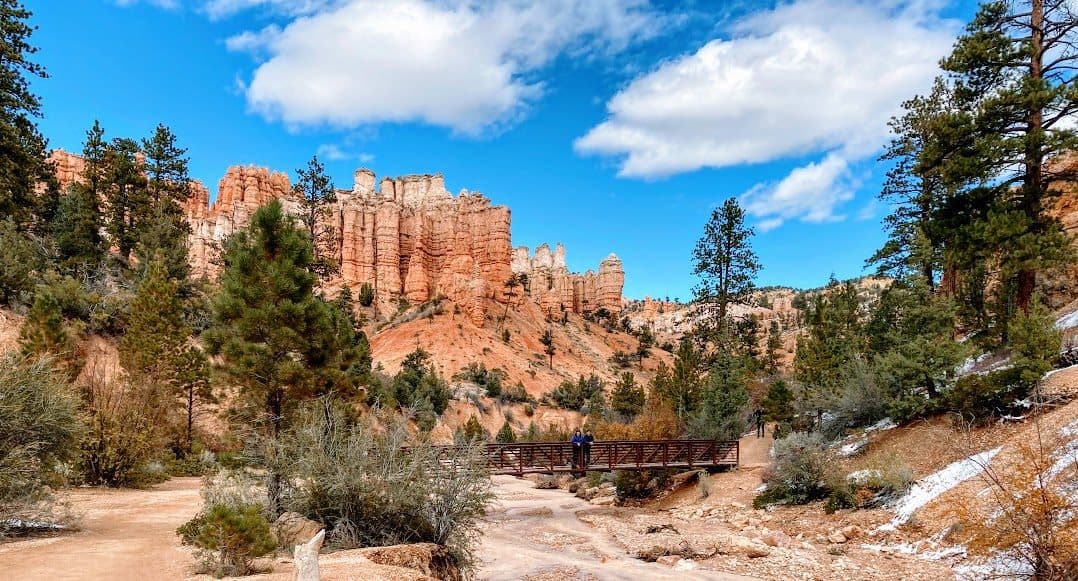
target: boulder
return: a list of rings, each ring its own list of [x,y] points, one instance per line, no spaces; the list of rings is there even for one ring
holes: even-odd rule
[[[324,528],[321,523],[309,519],[300,514],[293,512],[286,512],[280,515],[273,525],[273,532],[277,540],[279,547],[290,550],[297,545],[305,544]]]
[[[674,555],[665,555],[657,558],[655,562],[659,564],[671,567],[675,566],[677,563],[681,561],[681,557]]]
[[[428,576],[443,580],[456,581],[462,578],[461,574],[454,564],[446,548],[431,542],[360,549],[359,554],[374,563],[378,564],[405,568],[414,570]]]
[[[763,544],[756,542],[744,537],[737,536],[731,539],[731,544],[737,553],[752,558],[759,558],[769,556],[771,551],[769,547]]]
[[[861,528],[856,525],[850,525],[841,529],[841,533],[849,540],[855,539],[860,536],[863,532]]]
[[[847,542],[848,538],[844,535],[842,531],[832,531],[828,536],[827,539],[828,542],[834,544],[843,544]]]

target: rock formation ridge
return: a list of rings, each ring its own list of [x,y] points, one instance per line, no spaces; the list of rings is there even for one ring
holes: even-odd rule
[[[442,174],[383,178],[376,189],[376,175],[368,169],[357,169],[352,190],[337,190],[337,200],[325,221],[333,240],[322,252],[335,258],[340,268],[337,277],[327,283],[332,287],[372,285],[379,309],[391,313],[402,299],[416,305],[441,296],[453,301],[478,324],[484,320],[488,301],[508,301],[505,283],[513,273],[524,273],[540,282],[530,285],[530,293],[547,313],[570,311],[581,315],[602,307],[614,312],[621,310],[624,275],[620,261],[613,254],[603,260],[597,273],[571,274],[565,266],[563,247],[559,244],[554,254],[543,244],[532,259],[525,248],[510,249],[510,209],[492,204],[484,195],[463,190],[455,197],[446,189]],[[281,200],[286,211],[296,213],[299,204],[286,174],[252,166],[232,166],[219,182],[217,199],[210,203],[209,191],[200,182],[192,182],[192,195],[183,208],[191,227],[190,256],[194,276],[216,277],[219,269],[216,257],[225,238],[246,226],[256,209],[274,199]],[[84,162],[79,156],[58,149],[50,155],[62,187],[80,180]]]

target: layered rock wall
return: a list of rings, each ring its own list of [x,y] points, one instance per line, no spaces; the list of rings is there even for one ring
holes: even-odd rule
[[[555,258],[545,246],[545,255],[532,260],[524,248],[522,259],[511,250],[509,208],[493,205],[484,195],[463,191],[456,197],[446,190],[443,175],[414,175],[382,179],[378,188],[374,172],[362,168],[355,172],[352,190],[337,190],[337,199],[326,219],[332,240],[322,251],[335,259],[340,268],[337,278],[328,282],[331,287],[350,286],[354,291],[367,282],[374,288],[377,303],[383,311],[394,310],[401,299],[415,305],[441,296],[453,301],[478,324],[485,318],[487,300],[507,301],[505,283],[514,272],[550,274],[551,286],[532,293],[548,313],[567,310],[582,314],[601,307],[620,311],[623,274],[620,261],[612,255],[602,262],[598,273],[570,274],[564,265],[564,249],[559,245],[560,260]],[[192,230],[189,253],[194,276],[213,278],[219,273],[220,243],[248,224],[256,209],[274,199],[282,200],[285,210],[296,214],[300,206],[286,174],[252,166],[232,166],[218,184],[218,195],[211,205],[209,192],[201,183],[192,182],[192,195],[183,208]],[[58,178],[64,186],[80,180],[84,165],[81,157],[58,150],[51,154]]]
[[[514,273],[527,275],[528,279],[528,292],[549,316],[564,311],[587,313],[603,308],[615,313],[622,309],[622,290],[624,282],[624,273],[621,261],[613,253],[603,260],[597,272],[589,271],[583,274],[574,274],[568,270],[565,260],[565,249],[559,242],[553,251],[545,244],[538,245],[533,255],[525,245],[513,250],[512,269]]]

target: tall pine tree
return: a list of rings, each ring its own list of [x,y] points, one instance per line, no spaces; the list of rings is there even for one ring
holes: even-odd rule
[[[284,211],[280,202],[275,200],[257,210],[247,228],[237,233],[225,243],[220,291],[214,300],[212,325],[203,335],[210,353],[219,356],[221,369],[241,390],[241,394],[257,411],[250,421],[272,445],[286,427],[288,414],[297,402],[313,397],[327,386],[319,378],[326,370],[341,364],[329,353],[337,344],[340,327],[334,324],[328,304],[313,295],[317,277],[310,271],[314,261],[309,239]],[[283,467],[268,457],[268,489],[275,510],[279,510]]]
[[[748,302],[755,287],[755,278],[760,268],[760,263],[751,245],[754,229],[745,225],[745,213],[734,198],[728,198],[722,207],[714,210],[693,253],[694,274],[701,279],[694,289],[694,295],[708,326],[719,331],[725,326],[729,305]]]
[[[326,175],[324,165],[318,160],[317,156],[313,156],[306,168],[297,170],[297,181],[293,188],[293,192],[300,201],[300,218],[312,242],[314,255],[314,267],[320,276],[325,276],[336,271],[338,266],[334,257],[328,255],[327,251],[334,247],[333,238],[335,231],[330,220],[332,213],[332,206],[337,200],[335,190],[330,178]]]
[[[48,77],[42,66],[29,59],[38,51],[30,42],[35,28],[28,23],[32,13],[18,0],[0,0],[0,153],[0,215],[14,223],[21,229],[29,228],[37,215],[39,199],[35,194],[36,185],[51,176],[51,169],[46,162],[46,141],[38,130],[35,120],[42,115],[39,97],[32,92],[30,84],[31,79]]]

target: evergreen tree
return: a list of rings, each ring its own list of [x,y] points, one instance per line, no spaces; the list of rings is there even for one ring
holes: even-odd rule
[[[188,171],[189,160],[185,155],[187,150],[178,146],[176,136],[166,125],[158,124],[151,137],[141,141],[145,158],[144,169],[147,180],[147,192],[150,203],[155,210],[163,210],[169,213],[180,213],[183,205],[190,196],[190,179]]]
[[[46,141],[39,132],[35,120],[41,116],[41,102],[31,89],[31,79],[46,78],[47,74],[42,66],[29,60],[38,51],[30,42],[35,28],[28,23],[31,14],[19,0],[1,0],[0,5],[0,108],[0,182],[0,217],[11,221],[21,230],[30,226],[35,215],[39,200],[35,193],[35,187],[51,173],[46,160]]]
[[[669,402],[679,418],[685,420],[696,408],[700,395],[702,381],[701,374],[703,367],[703,363],[701,355],[689,338],[683,338],[675,355],[674,365],[668,381],[659,382],[657,374],[655,386],[658,395]]]
[[[787,424],[792,421],[794,413],[792,408],[793,394],[784,380],[776,380],[769,386],[768,391],[762,403],[762,407],[764,414],[766,420],[780,424]]]
[[[501,428],[496,435],[495,440],[498,443],[514,443],[518,439],[508,420],[506,420]]]
[[[904,114],[891,120],[890,125],[894,136],[881,161],[893,161],[879,197],[893,208],[884,222],[889,234],[888,241],[866,262],[877,265],[879,274],[897,277],[919,274],[933,289],[942,269],[954,267],[952,255],[944,267],[947,237],[952,228],[946,228],[940,215],[941,209],[956,190],[973,177],[957,171],[963,167],[962,151],[968,154],[971,114],[955,107],[949,85],[939,77],[928,96],[916,96],[903,104]]]
[[[645,403],[645,393],[643,387],[637,384],[634,375],[630,372],[623,372],[611,393],[610,404],[611,409],[630,422],[643,410]]]
[[[23,354],[27,356],[37,356],[52,355],[63,369],[73,377],[77,371],[76,364],[77,358],[75,340],[66,327],[58,298],[46,287],[40,287],[35,295],[33,304],[27,317],[20,329],[20,341]]]
[[[471,415],[463,427],[463,437],[465,441],[464,443],[472,443],[489,439],[489,435],[485,429],[482,426],[475,415]]]
[[[101,263],[105,257],[104,244],[100,235],[101,215],[97,200],[88,188],[75,184],[70,189],[67,195],[60,198],[58,207],[51,224],[52,238],[56,250],[59,267],[76,274],[88,272]]]
[[[725,201],[722,208],[714,210],[693,253],[694,267],[693,274],[699,277],[700,281],[694,289],[695,300],[700,304],[707,324],[716,329],[724,325],[730,304],[746,303],[755,289],[754,280],[760,268],[759,261],[751,246],[751,240],[755,230],[744,225],[745,213],[734,197]]]
[[[153,383],[170,381],[178,365],[177,358],[186,344],[190,331],[184,323],[183,305],[178,295],[179,282],[169,276],[163,256],[159,253],[151,260],[131,302],[126,331],[119,344],[120,362],[129,373],[146,377]]]
[[[300,218],[312,242],[315,256],[314,266],[321,277],[336,272],[338,266],[332,258],[324,253],[332,246],[334,230],[328,218],[332,215],[332,207],[337,201],[335,190],[330,178],[326,175],[324,166],[314,155],[305,168],[296,170],[297,181],[293,188],[293,192],[300,201]]]
[[[799,340],[794,360],[795,377],[804,385],[807,402],[810,406],[820,406],[833,399],[839,391],[842,382],[841,371],[842,364],[865,351],[865,340],[861,316],[862,312],[857,290],[852,282],[840,283],[832,279],[827,288],[815,294],[803,312],[805,332]]]
[[[1053,316],[1035,296],[1028,313],[1019,313],[1012,325],[1011,345],[1012,357],[1015,368],[1020,371],[1020,380],[1032,386],[1040,381],[1058,359],[1062,340],[1062,332],[1054,326]]]
[[[106,196],[107,218],[107,229],[111,244],[115,246],[121,259],[125,260],[129,259],[141,233],[141,226],[147,216],[153,214],[146,190],[146,179],[139,157],[141,153],[136,141],[126,138],[117,138],[112,141],[107,152],[107,179],[108,187]]]
[[[909,280],[899,280],[884,292],[865,327],[868,351],[877,355],[878,364],[892,380],[897,392],[904,393],[923,386],[931,397],[937,396],[941,385],[953,379],[954,371],[966,354],[966,346],[953,340],[956,309],[953,299],[947,296],[934,293],[921,278],[917,277]]]
[[[974,112],[974,147],[988,173],[993,197],[981,239],[991,244],[988,252],[999,252],[1000,278],[1011,280],[1015,306],[1026,313],[1030,306],[1039,272],[1070,260],[1070,246],[1057,220],[1045,212],[1045,202],[1061,181],[1075,177],[1049,164],[1051,159],[1078,146],[1078,136],[1068,124],[1078,112],[1078,86],[1072,80],[1078,57],[1075,48],[1078,41],[1078,19],[1069,0],[1027,0],[1012,2],[997,0],[984,3],[941,66],[950,73],[959,107]]]
[[[552,370],[552,359],[556,352],[554,337],[551,329],[547,328],[539,339],[544,348],[544,353],[549,357],[549,366]]]
[[[768,372],[773,374],[778,372],[779,368],[779,352],[784,346],[781,330],[778,320],[772,319],[769,324],[766,346],[766,368]]]
[[[745,409],[749,399],[746,389],[746,372],[743,359],[721,349],[716,355],[713,365],[702,387],[698,404],[688,423],[688,432],[691,437],[705,439],[728,440],[738,439],[744,427]]]
[[[326,353],[336,345],[337,332],[326,304],[313,295],[316,278],[310,271],[313,260],[310,242],[284,211],[280,202],[275,200],[259,209],[253,216],[248,227],[232,236],[225,244],[220,289],[213,303],[213,323],[204,335],[209,353],[219,357],[223,371],[241,390],[241,396],[261,409],[253,421],[270,443],[276,442],[285,426],[289,410],[299,401],[313,397],[324,384],[317,379],[328,365],[336,362]],[[280,509],[282,469],[271,456],[267,461],[269,494],[275,511]]]
[[[165,256],[170,276],[176,281],[187,281],[190,273],[188,258],[188,240],[191,230],[183,214],[183,206],[191,195],[186,149],[178,146],[176,137],[168,127],[159,124],[151,137],[141,141],[145,156],[144,169],[146,176],[145,195],[141,196],[149,205],[145,208],[134,208],[139,218],[135,227],[135,255],[141,266],[160,252]],[[186,285],[182,289],[186,295]]]
[[[42,264],[41,252],[29,234],[22,231],[13,221],[0,219],[0,246],[3,250],[0,254],[0,303],[11,306],[33,292],[35,277]]]
[[[364,307],[369,307],[373,304],[375,297],[374,290],[371,284],[365,282],[360,287],[357,300],[360,305]]]

